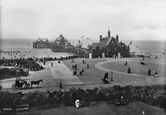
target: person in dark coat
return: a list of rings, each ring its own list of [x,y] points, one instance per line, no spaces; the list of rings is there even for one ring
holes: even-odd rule
[[[89,64],[87,64],[87,68],[89,68]]]
[[[62,88],[62,80],[60,80],[59,83],[59,87]]]
[[[80,71],[79,74],[82,75],[82,71]]]
[[[75,66],[73,64],[72,67],[73,71],[75,68]]]
[[[111,71],[111,81],[113,81],[113,71]]]
[[[77,71],[75,69],[73,72],[73,75],[76,75],[77,73]]]
[[[158,77],[158,73],[156,71],[155,73],[155,77]]]
[[[83,72],[81,73],[84,73],[84,69],[80,70]]]
[[[59,58],[58,63],[60,63],[60,59]]]
[[[131,73],[131,68],[129,66],[128,71],[128,73]]]
[[[83,59],[83,64],[85,64],[86,63]]]
[[[104,79],[108,79],[108,72],[106,72],[104,76]]]
[[[148,74],[150,77],[151,73],[151,69],[148,70]]]
[[[77,65],[76,63],[75,68],[77,71]]]

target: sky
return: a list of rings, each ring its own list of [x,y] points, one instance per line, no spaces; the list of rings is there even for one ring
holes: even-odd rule
[[[56,39],[61,33],[68,39],[81,39],[82,36],[87,37],[94,40],[99,40],[99,35],[106,36],[109,28],[111,32],[111,36],[115,36],[118,34],[120,40],[166,40],[166,0],[0,0],[0,37],[3,38],[30,38],[34,39],[41,38]]]

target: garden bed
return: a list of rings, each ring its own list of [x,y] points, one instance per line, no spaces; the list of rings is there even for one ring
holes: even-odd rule
[[[36,61],[28,59],[3,59],[5,60],[0,60],[0,64],[2,66],[3,64],[3,66],[0,70],[0,79],[5,79],[12,78],[18,76],[27,76],[29,75],[29,71],[38,71],[43,69],[42,65],[39,65]]]

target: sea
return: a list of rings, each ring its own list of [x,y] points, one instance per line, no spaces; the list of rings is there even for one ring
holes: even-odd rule
[[[18,38],[5,38],[0,39],[0,49],[1,53],[0,54],[0,59],[2,59],[5,55],[5,58],[9,58],[32,57],[40,57],[38,58],[45,57],[57,57],[55,58],[70,56],[75,55],[70,53],[56,52],[52,52],[51,49],[47,48],[43,49],[44,48],[40,49],[33,48],[33,42],[37,41],[36,40],[36,39]],[[129,45],[131,42],[130,48],[130,52],[138,54],[143,54],[150,53],[156,55],[165,55],[166,53],[166,41],[162,41],[158,40],[154,41],[150,40],[125,40],[121,42],[123,42],[127,45]],[[87,46],[92,44],[98,42],[98,40],[81,39],[80,41],[82,45],[82,47],[87,48]],[[78,39],[70,39],[72,40],[67,40],[74,46],[78,44]],[[4,53],[1,51],[7,52],[13,52],[13,50],[15,54],[9,53]],[[48,40],[51,42],[53,42],[53,40]],[[15,52],[20,52],[16,54]]]

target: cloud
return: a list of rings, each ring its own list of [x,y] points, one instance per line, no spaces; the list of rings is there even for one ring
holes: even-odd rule
[[[12,38],[21,37],[27,37],[34,38],[42,36],[50,38],[54,38],[64,33],[69,38],[74,38],[76,39],[83,34],[88,36],[94,39],[98,39],[99,35],[107,32],[108,26],[111,29],[112,35],[116,35],[118,33],[122,34],[123,39],[155,39],[160,36],[160,38],[164,39],[165,33],[164,33],[166,22],[166,15],[164,11],[166,10],[166,0],[160,0],[159,1],[153,0],[124,0],[82,0],[45,0],[11,0],[9,1],[5,0],[1,0],[2,10],[1,20],[2,24],[1,37],[14,37]],[[130,34],[133,37],[129,37]],[[150,36],[152,37],[145,37]]]

